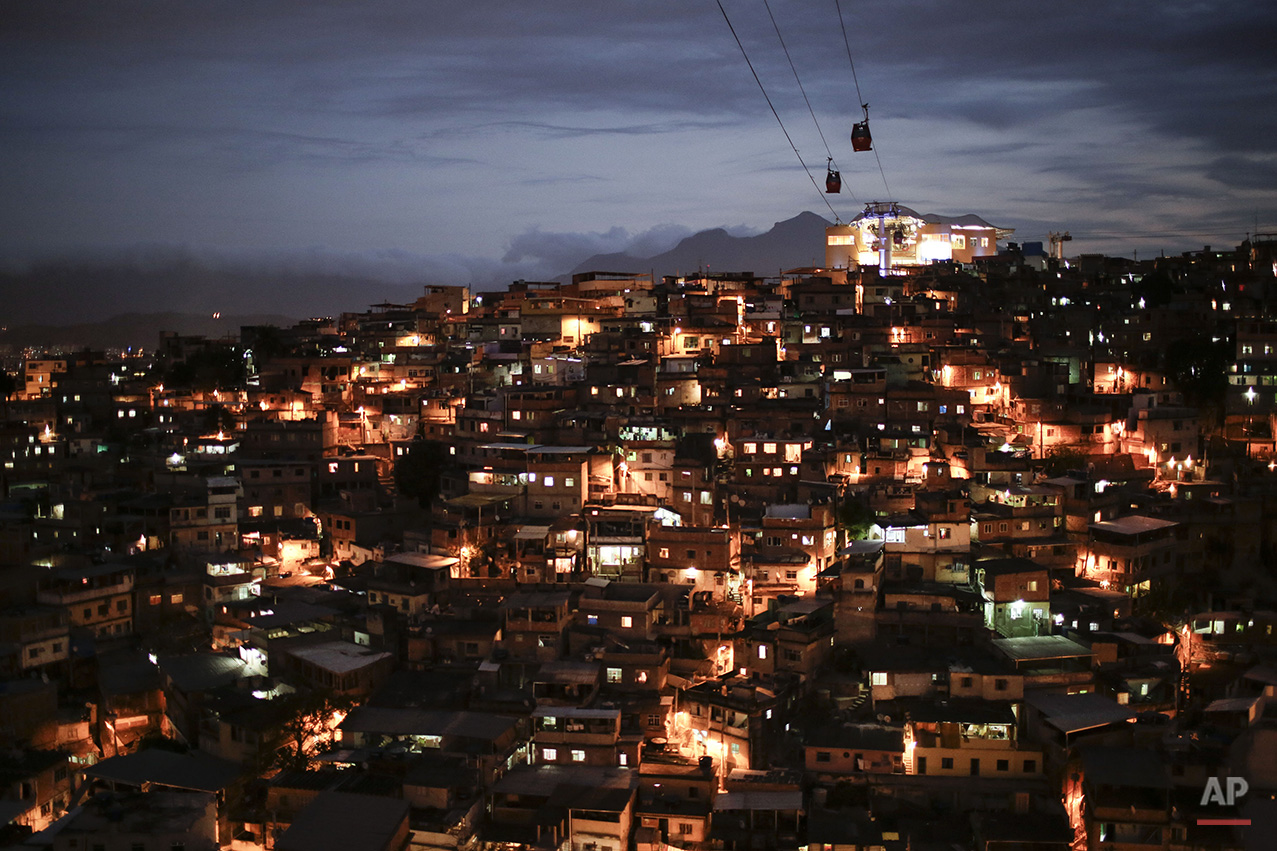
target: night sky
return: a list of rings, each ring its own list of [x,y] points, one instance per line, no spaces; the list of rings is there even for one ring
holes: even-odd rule
[[[0,259],[11,264],[65,253],[174,245],[213,255],[375,268],[437,283],[488,282],[560,274],[596,251],[654,254],[695,230],[723,226],[738,234],[757,233],[804,210],[834,218],[798,164],[713,0],[666,2],[211,2],[35,2],[0,4]],[[772,11],[850,194],[831,199],[845,221],[867,201],[891,198],[922,212],[979,215],[1027,240],[1045,240],[1048,230],[1072,231],[1071,251],[1125,254],[1235,245],[1250,231],[1277,231],[1277,6],[1253,2],[842,2],[842,11],[885,178],[873,154],[852,154],[847,134],[860,111],[834,0],[771,1]],[[795,144],[822,185],[826,154],[761,0],[724,0],[725,7]]]

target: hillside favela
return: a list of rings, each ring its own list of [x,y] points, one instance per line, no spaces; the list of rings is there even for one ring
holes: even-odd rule
[[[1272,848],[1277,774],[1277,235],[1138,259],[1074,253],[1068,233],[1022,242],[988,210],[948,216],[875,201],[847,223],[823,222],[799,252],[821,266],[732,270],[713,257],[687,275],[606,267],[484,292],[462,285],[420,285],[409,302],[366,304],[353,289],[348,312],[202,335],[163,330],[139,347],[6,344],[0,421],[0,847],[62,851],[948,851],[1125,851]]]

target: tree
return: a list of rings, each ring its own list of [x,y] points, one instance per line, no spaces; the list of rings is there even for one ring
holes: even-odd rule
[[[279,749],[275,752],[275,766],[286,770],[305,770],[313,757],[335,741],[336,728],[354,705],[354,701],[346,697],[325,692],[308,690],[274,698],[285,702],[281,708],[287,713],[280,725]]]
[[[1132,295],[1137,299],[1143,299],[1145,307],[1155,307],[1164,306],[1170,303],[1177,289],[1169,273],[1161,268],[1145,275],[1132,286]]]
[[[0,370],[0,423],[7,423],[8,419],[8,404],[11,396],[15,394],[19,386],[17,376],[4,370]]]
[[[236,424],[234,415],[222,404],[214,404],[205,409],[204,414],[205,427],[209,432],[230,431],[234,429]]]
[[[866,499],[862,497],[849,497],[840,505],[838,521],[845,533],[847,540],[863,540],[868,538],[872,527],[876,522],[876,516],[870,507]]]
[[[7,424],[8,420],[8,405],[10,396],[16,392],[18,385],[17,376],[0,369],[0,425]],[[0,468],[0,499],[8,500],[9,495],[9,483],[7,473],[4,468]]]
[[[1154,620],[1164,625],[1168,630],[1177,631],[1189,621],[1193,609],[1203,605],[1210,587],[1201,576],[1167,577],[1153,581],[1147,591],[1135,598],[1133,605],[1134,614]]]
[[[395,479],[398,490],[403,495],[416,498],[423,508],[429,508],[441,491],[443,471],[450,459],[446,445],[439,441],[417,439],[412,443],[404,455],[397,459],[395,467]]]
[[[1227,391],[1227,370],[1232,358],[1231,344],[1225,339],[1213,340],[1205,335],[1194,339],[1178,340],[1164,350],[1164,367],[1177,388],[1183,393],[1187,404],[1203,409],[1203,415],[1209,420],[1213,418],[1215,426],[1221,422]]]
[[[1082,449],[1077,447],[1057,445],[1048,450],[1044,459],[1043,473],[1049,478],[1061,476],[1073,470],[1085,470],[1088,460],[1088,454]]]
[[[242,386],[246,377],[246,366],[242,351],[235,345],[216,345],[194,351],[183,360],[172,364],[162,373],[163,383],[168,386],[207,391]]]

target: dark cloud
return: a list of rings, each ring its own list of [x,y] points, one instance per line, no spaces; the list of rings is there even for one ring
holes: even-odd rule
[[[678,131],[709,131],[722,129],[724,125],[720,123],[696,122],[664,122],[634,125],[590,127],[586,126],[562,126],[533,122],[505,122],[502,126],[528,129],[546,137],[556,139],[578,137],[618,135],[635,136],[657,135]]]
[[[1213,161],[1205,173],[1208,177],[1230,187],[1240,189],[1252,189],[1258,186],[1277,187],[1277,158],[1270,156],[1266,159],[1243,156],[1225,156]]]
[[[392,244],[440,277],[490,280],[560,273],[591,253],[629,250],[731,220],[762,224],[823,203],[804,175],[715,5],[663,0],[443,3],[327,0],[41,3],[0,0],[0,154],[6,163],[6,192],[0,195],[0,255],[27,256],[64,247],[163,241],[251,252],[288,252],[315,243],[344,256],[369,258]],[[903,0],[886,9],[842,4],[856,79],[833,4],[772,0],[772,10],[851,196],[831,199],[840,214],[854,214],[858,199],[890,194],[911,206],[949,213],[974,212],[1025,232],[1084,227],[1098,216],[1104,233],[1173,233],[1195,243],[1202,227],[1268,221],[1277,230],[1272,138],[1276,138],[1277,16],[1269,3],[1138,1],[979,5]],[[802,158],[817,171],[826,154],[769,20],[759,4],[724,0],[734,26]],[[869,100],[878,156],[851,154],[847,137],[861,99]]]

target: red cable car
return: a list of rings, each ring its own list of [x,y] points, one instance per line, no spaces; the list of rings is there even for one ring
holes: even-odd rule
[[[855,123],[851,134],[851,140],[854,151],[859,152],[868,151],[872,150],[872,139],[868,122],[868,103],[862,105],[865,120],[863,122]]]
[[[827,166],[826,189],[826,194],[839,194],[841,190],[841,183],[840,172],[832,168],[832,158],[829,158],[829,162]]]

